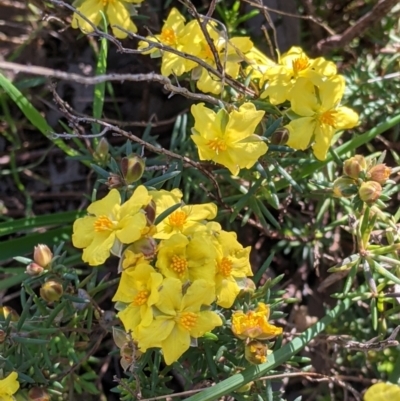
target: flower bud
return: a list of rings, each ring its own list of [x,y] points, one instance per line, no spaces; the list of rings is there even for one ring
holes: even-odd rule
[[[142,238],[137,241],[133,243],[131,248],[135,253],[139,253],[143,254],[144,258],[147,260],[152,260],[156,254],[157,250],[157,243],[154,238],[150,237],[145,237],[147,238]]]
[[[249,391],[250,391],[251,387],[255,384],[254,383],[252,380],[251,382],[247,383],[238,389],[237,388],[236,392],[241,393],[245,393]]]
[[[156,217],[156,204],[152,199],[149,204],[145,207],[144,206],[144,211],[146,215],[147,223],[149,225],[153,225],[155,221]]]
[[[370,169],[367,174],[368,179],[369,179],[380,184],[380,185],[384,185],[389,178],[391,173],[392,169],[384,164],[378,164]]]
[[[33,277],[41,275],[44,271],[44,268],[38,264],[34,262],[31,262],[26,268],[25,273]]]
[[[1,306],[0,309],[0,315],[2,315],[4,319],[7,319],[10,314],[10,320],[13,322],[15,322],[19,320],[19,315],[12,307],[6,306]]]
[[[278,130],[273,133],[270,140],[271,144],[276,145],[285,145],[287,142],[289,138],[289,133],[288,129],[284,128]]]
[[[120,188],[124,186],[124,183],[122,178],[118,174],[110,173],[108,177],[106,185],[107,185],[109,189]]]
[[[125,183],[129,185],[139,180],[142,176],[144,172],[145,168],[145,162],[140,156],[136,155],[129,155],[131,156],[122,158],[120,165],[122,174],[125,180]]]
[[[2,344],[5,340],[7,336],[7,334],[4,330],[0,329],[0,344]]]
[[[53,280],[49,280],[42,285],[40,289],[40,295],[42,299],[49,303],[57,301],[62,297],[63,293],[63,288],[62,284],[57,281]]]
[[[258,364],[265,363],[267,360],[268,349],[267,345],[259,341],[250,341],[245,347],[245,356],[246,360],[253,364]]]
[[[378,182],[372,181],[368,181],[363,183],[362,183],[358,191],[360,199],[368,204],[370,204],[376,201],[380,196],[382,192],[382,188],[380,184]]]
[[[346,177],[338,177],[333,183],[333,194],[335,197],[342,198],[342,197],[347,198],[352,196],[356,194],[357,192],[357,187],[354,180],[350,178]]]
[[[107,163],[110,158],[109,150],[109,146],[108,141],[103,136],[97,145],[93,154],[93,157],[95,161],[99,162],[99,164],[103,165],[107,164]]]
[[[48,392],[43,388],[39,387],[34,387],[30,389],[28,393],[28,399],[31,401],[50,401],[50,396]]]
[[[348,159],[344,162],[343,171],[345,175],[354,179],[358,179],[360,177],[360,173],[365,171],[367,167],[367,164],[365,158],[361,155],[355,155],[355,156]]]
[[[38,245],[34,247],[34,254],[33,258],[35,262],[36,263],[40,266],[44,268],[45,268],[51,263],[53,256],[52,252],[51,251],[47,245],[42,244],[38,244]]]

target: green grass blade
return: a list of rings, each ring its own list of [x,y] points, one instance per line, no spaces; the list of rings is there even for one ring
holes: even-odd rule
[[[0,85],[20,109],[28,120],[45,136],[53,142],[58,147],[69,156],[78,156],[79,152],[69,146],[60,138],[53,138],[52,135],[53,130],[39,112],[21,92],[16,87],[13,83],[0,73]],[[83,161],[83,163],[88,164],[87,162]]]
[[[102,116],[104,104],[106,82],[97,83],[94,87],[93,112],[93,117],[99,120]],[[96,69],[96,76],[106,74],[107,66],[108,44],[108,40],[105,38],[101,38],[100,43],[100,49],[98,55]],[[100,132],[100,124],[93,124],[93,133],[96,134]],[[104,14],[102,14],[103,20],[103,28],[107,29],[107,22],[105,18]],[[96,143],[99,139],[95,137],[94,142]]]
[[[74,211],[72,212],[65,212],[48,215],[26,218],[15,220],[7,221],[0,224],[0,237],[14,233],[21,233],[21,231],[30,230],[34,228],[49,226],[54,225],[63,225],[71,223],[80,217],[84,216],[87,212],[79,211]]]
[[[69,241],[72,233],[72,226],[67,226],[49,230],[44,233],[32,233],[24,237],[3,241],[0,251],[0,261],[9,259],[15,256],[25,255],[33,252],[34,246],[41,243],[49,246],[50,247],[63,241]]]

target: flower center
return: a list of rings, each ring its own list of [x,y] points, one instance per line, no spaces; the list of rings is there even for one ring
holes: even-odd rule
[[[94,223],[94,231],[97,232],[111,231],[112,230],[114,225],[112,221],[106,216],[104,215],[100,215]]]
[[[103,6],[104,7],[111,3],[111,4],[115,2],[115,0],[102,0]]]
[[[179,321],[180,325],[184,327],[186,330],[190,331],[195,325],[197,321],[198,315],[192,312],[182,312],[179,317]]]
[[[319,120],[321,124],[326,124],[331,126],[335,128],[336,122],[336,111],[332,110],[328,110],[320,115]]]
[[[185,272],[187,268],[187,261],[186,259],[176,255],[173,255],[172,257],[170,266],[171,270],[172,270],[179,275],[183,275]]]
[[[217,138],[218,139],[209,140],[206,145],[207,146],[218,154],[220,152],[226,151],[227,149],[227,145],[223,139]]]
[[[293,70],[295,75],[296,75],[301,71],[305,70],[309,65],[309,59],[306,57],[302,56],[292,61]]]
[[[169,225],[173,227],[175,229],[182,231],[187,219],[187,214],[183,211],[174,211],[169,217]]]
[[[225,277],[227,277],[231,276],[232,267],[232,263],[229,259],[224,257],[218,264],[218,269],[221,275]]]
[[[176,36],[174,30],[171,28],[164,28],[161,33],[161,41],[165,44],[170,45],[170,46],[175,44],[176,42]]]
[[[143,291],[139,291],[133,300],[133,304],[136,306],[140,306],[146,304],[147,301],[149,296],[149,291],[145,290],[141,290]]]

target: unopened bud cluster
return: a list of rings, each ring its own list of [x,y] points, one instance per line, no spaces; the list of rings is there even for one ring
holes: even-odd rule
[[[361,201],[371,205],[379,199],[382,193],[382,187],[388,180],[392,171],[391,168],[381,163],[372,165],[361,155],[356,155],[344,161],[343,172],[343,176],[341,176],[334,181],[332,190],[335,197],[343,197],[348,198],[357,195]]]

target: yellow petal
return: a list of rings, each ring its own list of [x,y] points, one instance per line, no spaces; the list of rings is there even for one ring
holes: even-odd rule
[[[92,266],[102,265],[110,255],[110,251],[114,244],[115,240],[115,233],[113,232],[105,233],[96,233],[92,242],[88,247],[84,249],[82,256],[82,260]]]
[[[73,225],[73,230],[72,241],[74,246],[78,248],[85,248],[90,245],[94,237],[95,232],[94,229],[94,224],[97,218],[98,217],[86,216],[76,220]]]
[[[317,125],[315,132],[315,142],[312,146],[315,157],[319,160],[325,160],[328,151],[334,134],[336,131],[336,129],[328,125],[324,124],[322,125]]]
[[[120,195],[117,189],[112,189],[103,199],[93,202],[87,209],[88,213],[98,216],[105,215],[110,215],[114,211],[116,206],[117,206],[119,210],[120,200]]]
[[[290,92],[291,108],[297,115],[307,117],[314,115],[321,107],[318,100],[315,87],[311,81],[306,78],[299,77]]]
[[[304,117],[291,121],[288,125],[284,126],[289,130],[289,138],[287,142],[287,145],[292,148],[302,150],[306,149],[309,145],[314,133],[316,127],[316,123],[314,118],[310,117]]]
[[[7,377],[1,380],[0,381],[0,399],[4,398],[7,399],[7,396],[11,396],[17,392],[20,386],[19,382],[18,381],[18,376],[17,372],[11,372]]]
[[[147,206],[152,199],[148,192],[147,188],[142,185],[137,187],[129,199],[121,206],[120,211],[120,217],[122,218],[129,215],[133,215],[137,213],[142,207]]]
[[[364,401],[391,401],[400,400],[400,386],[390,383],[378,383],[373,385],[368,389],[364,395]]]
[[[248,102],[241,105],[238,110],[232,111],[229,115],[229,120],[225,130],[226,136],[228,142],[237,142],[253,134],[257,126],[263,118],[265,111],[257,110],[253,103]]]
[[[100,23],[101,19],[100,11],[104,9],[102,0],[86,0],[78,10],[82,14],[90,21],[96,26]],[[86,33],[90,33],[94,30],[92,26],[85,20],[82,17],[75,13],[73,16],[71,26],[76,29],[77,28],[81,29],[82,32]]]
[[[232,158],[237,164],[241,168],[249,168],[253,167],[260,157],[266,153],[268,149],[267,145],[257,137],[254,135],[240,142],[235,144],[234,152],[232,150]]]
[[[181,355],[189,348],[190,344],[190,337],[189,332],[185,330],[178,325],[175,325],[171,333],[166,339],[162,341],[162,347],[165,363],[169,365],[178,360]]]
[[[141,236],[141,232],[146,226],[147,222],[146,218],[144,214],[139,212],[132,216],[128,216],[123,218],[119,223],[119,227],[121,227],[116,233],[117,238],[124,244],[130,244],[138,240]]]
[[[223,278],[220,282],[217,288],[217,305],[218,305],[224,308],[230,308],[233,304],[236,298],[240,291],[240,289],[236,282],[233,278]]]
[[[345,80],[343,76],[339,75],[335,75],[322,83],[319,89],[319,95],[321,103],[321,108],[324,110],[328,110],[338,105],[342,99],[345,87]]]
[[[335,128],[340,129],[349,129],[354,127],[358,125],[359,117],[357,113],[353,110],[347,107],[340,107],[335,110]]]
[[[193,338],[197,338],[203,336],[207,332],[211,331],[216,327],[222,325],[222,321],[220,317],[214,312],[210,311],[204,311],[199,313],[195,326],[190,330],[190,334]]]
[[[107,15],[109,22],[112,27],[113,34],[118,38],[122,39],[127,37],[127,33],[116,27],[113,27],[113,25],[117,25],[123,28],[128,31],[135,33],[137,32],[137,27],[132,21],[130,15],[128,11],[125,7],[120,1],[108,3],[107,11]]]

